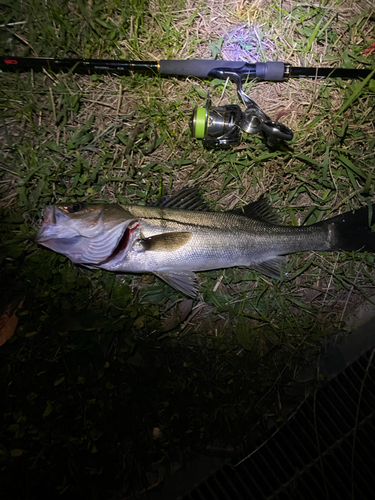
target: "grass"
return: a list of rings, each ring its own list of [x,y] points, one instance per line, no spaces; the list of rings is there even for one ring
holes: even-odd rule
[[[66,258],[35,245],[33,239],[41,221],[43,205],[68,200],[79,200],[145,204],[188,184],[200,186],[214,209],[229,209],[267,194],[286,224],[314,223],[332,215],[373,202],[374,155],[374,80],[350,82],[338,80],[247,83],[243,87],[271,118],[281,120],[295,131],[294,141],[269,150],[259,136],[249,136],[233,151],[207,151],[191,137],[187,122],[195,105],[202,105],[209,90],[215,105],[237,102],[235,87],[230,83],[141,76],[53,74],[28,72],[20,75],[0,73],[1,311],[11,304],[14,310],[23,301],[15,334],[1,349],[1,377],[5,406],[1,437],[2,489],[18,499],[27,488],[31,499],[38,493],[100,497],[116,494],[129,497],[157,482],[159,477],[197,453],[209,454],[224,439],[243,441],[256,424],[266,433],[268,419],[284,419],[288,398],[284,389],[304,365],[337,337],[347,313],[374,293],[374,255],[363,253],[304,253],[289,257],[289,278],[280,283],[243,268],[199,273],[201,300],[193,302],[191,313],[169,331],[167,327],[178,305],[190,309],[182,296],[152,276],[117,275],[75,267]],[[128,58],[142,59],[232,56],[245,46],[252,60],[280,59],[293,64],[374,68],[375,55],[362,53],[374,42],[374,15],[348,2],[326,2],[320,6],[296,5],[230,3],[221,11],[215,2],[135,2],[115,1],[66,3],[33,1],[5,3],[1,13],[0,52],[29,56]]]

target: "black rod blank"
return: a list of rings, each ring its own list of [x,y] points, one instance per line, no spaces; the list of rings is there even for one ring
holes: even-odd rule
[[[53,72],[64,71],[70,71],[76,73],[91,74],[108,72],[120,75],[127,75],[131,72],[150,73],[174,76],[192,76],[200,78],[206,78],[216,74],[236,73],[241,79],[254,78],[265,81],[280,81],[290,78],[327,78],[325,77],[348,79],[366,78],[372,73],[371,69],[296,67],[280,62],[270,62],[252,64],[239,61],[202,60],[196,59],[148,61],[129,61],[98,59],[42,58],[7,56],[0,56],[0,71],[27,71],[32,69],[40,71],[44,68]]]

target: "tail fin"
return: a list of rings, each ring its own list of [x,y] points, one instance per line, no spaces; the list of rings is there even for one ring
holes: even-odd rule
[[[372,212],[371,214],[369,208],[365,207],[352,212],[347,212],[323,221],[316,224],[316,226],[327,227],[329,234],[333,228],[330,244],[330,250],[357,251],[375,251],[375,232],[370,229],[375,223],[375,205],[372,205]]]

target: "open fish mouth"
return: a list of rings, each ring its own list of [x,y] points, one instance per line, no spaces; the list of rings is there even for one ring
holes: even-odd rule
[[[61,246],[78,243],[76,238],[80,236],[77,231],[65,223],[68,218],[66,215],[60,212],[56,218],[56,206],[46,206],[43,211],[44,221],[36,236],[36,242],[50,248],[52,241],[58,239]]]
[[[100,226],[92,229],[92,234],[88,234],[87,225],[85,221],[79,222],[72,222],[69,217],[54,206],[47,206],[44,211],[44,222],[36,237],[36,242],[58,253],[65,255],[74,263],[92,266],[99,266],[114,260],[126,251],[128,247],[131,233],[138,227],[138,224],[128,220],[118,224],[110,228],[104,228]]]

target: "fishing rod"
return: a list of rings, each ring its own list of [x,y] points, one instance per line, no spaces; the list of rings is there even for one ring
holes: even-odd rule
[[[119,74],[128,74],[133,71],[155,73],[167,76],[194,76],[200,78],[214,77],[219,78],[231,77],[233,73],[241,79],[251,79],[255,78],[265,81],[280,81],[290,78],[326,78],[326,77],[347,79],[366,78],[372,70],[358,69],[316,67],[295,67],[279,61],[257,62],[253,64],[240,61],[203,60],[199,59],[144,61],[131,61],[96,59],[42,58],[7,56],[0,56],[0,70],[4,71],[33,69],[38,70],[45,68],[54,71],[65,70],[72,70],[79,73],[94,73],[102,71],[113,72]]]
[[[238,144],[240,135],[243,131],[250,134],[260,133],[266,137],[268,146],[274,145],[278,139],[289,140],[293,139],[293,132],[283,124],[272,121],[259,107],[256,103],[245,94],[242,88],[242,80],[257,79],[261,81],[284,81],[290,78],[321,78],[362,79],[371,75],[372,70],[365,69],[313,67],[295,67],[283,62],[275,61],[250,63],[238,61],[203,60],[197,59],[146,61],[126,61],[118,60],[54,58],[42,58],[7,56],[0,56],[0,71],[50,70],[54,72],[63,71],[69,71],[82,74],[105,73],[109,72],[119,75],[128,75],[132,72],[154,74],[165,76],[229,79],[236,84],[238,96],[248,107],[243,114],[240,108],[233,105],[210,108],[211,100],[207,99],[205,108],[196,108],[190,121],[190,126],[193,136],[203,140],[203,144],[209,148],[215,148],[230,147]]]

